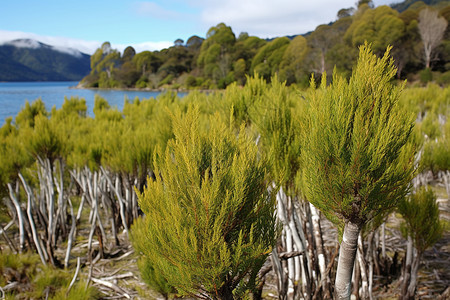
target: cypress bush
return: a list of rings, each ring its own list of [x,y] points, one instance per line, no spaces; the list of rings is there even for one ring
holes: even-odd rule
[[[255,286],[258,272],[274,245],[277,230],[274,213],[275,205],[273,194],[269,193],[265,162],[258,155],[257,147],[244,131],[243,126],[237,134],[233,129],[232,119],[227,126],[217,113],[209,122],[209,128],[202,130],[199,122],[200,116],[197,109],[190,108],[185,115],[179,111],[174,114],[172,119],[175,138],[169,141],[165,151],[157,151],[154,160],[155,180],[148,178],[148,185],[142,193],[138,193],[140,207],[145,214],[144,219],[136,223],[132,230],[132,239],[134,247],[142,254],[140,264],[141,272],[148,278],[154,275],[154,279],[146,281],[153,287],[166,294],[173,291],[182,296],[192,296],[205,299],[231,299],[244,297]]]

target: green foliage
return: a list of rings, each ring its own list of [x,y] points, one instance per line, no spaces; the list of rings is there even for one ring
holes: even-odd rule
[[[253,111],[251,115],[261,136],[260,141],[263,152],[267,155],[269,161],[270,171],[271,175],[276,183],[283,187],[285,191],[293,192],[294,186],[294,180],[299,169],[300,145],[301,127],[298,126],[299,120],[297,115],[300,110],[294,105],[296,104],[284,83],[280,83],[276,77],[274,77],[271,85],[264,88],[264,96],[262,100]]]
[[[42,159],[47,157],[51,162],[65,154],[65,148],[66,144],[64,138],[61,133],[56,127],[52,121],[41,115],[40,115],[35,118],[35,125],[34,129],[31,129],[25,134],[29,136],[29,142],[27,146],[28,151],[36,158],[38,157]]]
[[[0,285],[4,286],[8,283],[13,282],[19,282],[19,285],[6,293],[6,297],[12,296],[16,299],[71,299],[75,300],[88,299],[98,299],[99,295],[98,291],[92,287],[85,288],[85,281],[81,280],[76,283],[68,293],[68,288],[72,278],[73,274],[65,270],[55,269],[54,267],[41,265],[39,255],[27,253],[19,254],[7,253],[3,253],[0,257]]]
[[[419,75],[421,83],[427,83],[433,80],[433,75],[430,68],[425,68],[424,70],[420,71]]]
[[[280,64],[280,79],[287,82],[289,84],[296,82],[299,82],[306,72],[303,67],[304,61],[308,50],[307,45],[306,39],[302,36],[297,36],[291,41],[284,54],[282,60]]]
[[[275,74],[278,70],[284,54],[290,42],[287,37],[281,37],[283,38],[278,38],[268,43],[260,49],[253,59],[251,67],[252,72],[257,73],[265,79],[270,80],[271,76]]]
[[[25,105],[17,115],[15,119],[15,123],[20,127],[24,127],[28,126],[30,127],[34,127],[35,118],[39,115],[46,116],[48,115],[44,102],[39,98],[31,103],[31,106],[27,100],[25,103]]]
[[[423,68],[422,54],[423,46],[419,32],[419,12],[430,5],[438,9],[442,17],[449,20],[448,3],[417,2],[406,9],[397,10],[385,5],[375,7],[370,1],[359,1],[357,11],[352,8],[339,10],[337,20],[327,25],[320,25],[311,33],[289,37],[281,37],[271,40],[265,40],[242,32],[237,39],[231,28],[223,23],[211,27],[206,34],[206,39],[195,36],[190,37],[184,45],[180,39],[174,46],[159,51],[135,53],[133,48],[128,47],[122,56],[107,43],[97,50],[91,58],[91,73],[83,79],[82,85],[90,87],[121,88],[125,87],[148,88],[174,88],[185,87],[189,89],[223,89],[235,81],[244,86],[246,77],[256,72],[269,82],[275,74],[288,85],[295,84],[307,89],[310,74],[332,73],[334,66],[342,77],[349,78],[358,55],[358,47],[366,42],[371,43],[374,53],[380,56],[388,46],[393,46],[392,54],[398,71],[397,78],[406,78],[416,81],[420,79],[417,75]],[[445,76],[435,76],[435,81],[444,86],[448,80],[447,76],[450,44],[448,30],[440,46],[433,50],[433,71],[443,72]],[[431,78],[422,80],[428,82]]]
[[[309,201],[319,208],[332,221],[342,229],[343,222],[350,220],[354,223],[362,224],[382,213],[395,207],[398,201],[405,195],[414,170],[413,164],[414,148],[407,143],[413,127],[412,118],[398,104],[401,87],[394,86],[389,82],[396,71],[387,51],[383,57],[377,59],[368,46],[361,46],[358,61],[349,82],[334,73],[332,84],[327,87],[324,75],[320,88],[311,92],[304,133],[302,137],[302,153],[303,187]],[[315,88],[313,80],[311,88]]]
[[[197,109],[189,109],[187,114],[176,113],[173,118],[175,138],[169,142],[165,152],[159,150],[154,158],[156,181],[149,181],[143,193],[138,195],[141,208],[145,214],[145,218],[138,226],[145,227],[132,232],[134,243],[147,261],[146,269],[159,274],[157,278],[163,278],[182,295],[208,295],[214,298],[230,298],[240,286],[239,291],[246,291],[254,286],[257,273],[268,255],[274,242],[276,230],[274,215],[274,199],[268,194],[265,164],[258,157],[256,145],[248,137],[242,129],[238,135],[221,121],[219,115],[215,115],[208,123],[209,127],[207,131],[199,129],[199,115]],[[239,298],[241,293],[233,296]]]
[[[345,35],[345,39],[350,42],[355,46],[362,45],[366,41],[372,43],[373,50],[377,53],[381,53],[387,46],[392,45],[401,38],[404,33],[404,28],[405,26],[403,22],[398,16],[398,12],[387,6],[380,6],[374,9],[367,9],[364,13],[357,17],[348,30]]]
[[[439,209],[434,192],[429,188],[422,187],[413,194],[399,202],[398,210],[401,214],[404,220],[401,226],[402,233],[404,237],[411,236],[414,246],[420,254],[428,248],[434,245],[442,236],[444,228],[443,222],[439,220]]]

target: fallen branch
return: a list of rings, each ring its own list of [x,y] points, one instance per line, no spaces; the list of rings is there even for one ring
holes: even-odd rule
[[[91,278],[91,280],[95,283],[100,284],[109,288],[120,294],[126,298],[128,299],[132,299],[131,298],[125,291],[124,292],[121,288],[114,284],[108,281],[103,280],[94,278]]]
[[[134,274],[131,272],[127,272],[129,273],[120,274],[112,276],[106,277],[102,277],[100,280],[110,281],[111,280],[121,279],[130,277],[134,277]]]

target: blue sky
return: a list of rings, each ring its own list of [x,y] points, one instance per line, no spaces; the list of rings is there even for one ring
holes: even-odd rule
[[[126,46],[131,45],[139,52],[145,50],[157,50],[171,46],[178,37],[186,41],[192,34],[204,37],[209,28],[221,22],[231,26],[236,35],[243,31],[264,38],[305,33],[324,23],[335,20],[338,9],[354,6],[356,0],[213,0],[165,0],[145,1],[123,0],[80,0],[76,1],[64,0],[12,0],[0,3],[0,43],[17,38],[33,38],[45,43],[56,46],[68,46],[90,54],[105,41],[110,41],[113,47],[122,51]],[[375,0],[376,5],[390,3],[395,1]]]

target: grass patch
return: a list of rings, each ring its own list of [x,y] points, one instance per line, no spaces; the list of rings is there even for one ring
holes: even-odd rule
[[[78,280],[69,292],[67,291],[73,276],[73,271],[69,271],[55,268],[51,266],[46,266],[40,263],[39,255],[28,253],[19,254],[7,253],[3,253],[0,257],[0,286],[4,286],[16,282],[17,284],[12,288],[6,291],[5,295],[5,299],[93,299],[97,299],[100,297],[99,293],[95,288],[91,286],[85,289],[85,280]]]

